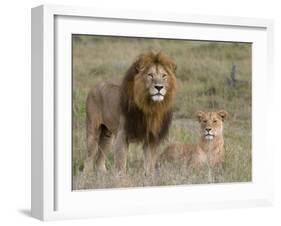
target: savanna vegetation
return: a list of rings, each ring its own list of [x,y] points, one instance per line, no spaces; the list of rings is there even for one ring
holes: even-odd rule
[[[189,184],[216,183],[241,182],[251,181],[252,168],[251,151],[251,44],[245,43],[216,42],[200,41],[112,37],[111,37],[74,35],[73,40],[73,147],[72,154],[73,189],[87,189],[121,187],[150,186]],[[101,81],[108,80],[119,83],[128,68],[138,55],[147,51],[162,51],[173,58],[177,64],[177,92],[172,125],[170,130],[169,137],[163,147],[172,142],[189,143],[196,143],[199,136],[199,126],[193,114],[199,110],[211,111],[225,109],[229,114],[229,118],[225,121],[224,128],[225,147],[226,151],[225,161],[222,168],[216,169],[189,170],[183,165],[178,165],[171,163],[162,163],[155,177],[145,177],[143,169],[143,158],[142,147],[137,144],[131,144],[129,149],[127,177],[120,180],[116,179],[114,172],[113,152],[109,154],[107,163],[108,173],[103,175],[99,174],[85,175],[81,173],[83,169],[83,162],[86,156],[85,104],[87,93],[92,86]]]

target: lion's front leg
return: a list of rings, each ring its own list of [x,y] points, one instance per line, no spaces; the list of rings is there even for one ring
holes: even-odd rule
[[[154,173],[156,167],[156,163],[158,156],[158,149],[157,145],[153,144],[144,144],[143,148],[144,154],[144,166],[145,174],[146,176],[151,175]]]
[[[115,146],[114,151],[114,153],[115,167],[117,171],[118,175],[124,175],[126,172],[127,159],[128,147],[128,143],[127,138],[122,128],[117,134]]]

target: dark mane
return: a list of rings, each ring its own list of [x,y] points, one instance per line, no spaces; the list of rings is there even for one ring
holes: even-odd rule
[[[132,108],[128,111],[124,111],[124,109],[122,109],[126,120],[125,121],[125,129],[128,139],[133,141],[140,142],[145,141],[151,143],[151,142],[156,143],[158,143],[166,137],[168,133],[172,118],[172,111],[169,111],[164,114],[159,132],[157,134],[153,134],[152,132],[148,130],[147,125],[146,119],[144,114],[140,109],[136,108]]]

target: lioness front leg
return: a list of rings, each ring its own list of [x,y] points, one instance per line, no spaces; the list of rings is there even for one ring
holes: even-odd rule
[[[153,175],[154,172],[156,167],[156,163],[158,155],[158,150],[157,145],[153,144],[144,144],[143,148],[144,154],[144,166],[145,174],[146,176]]]

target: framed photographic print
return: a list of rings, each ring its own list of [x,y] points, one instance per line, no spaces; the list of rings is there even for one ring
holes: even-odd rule
[[[269,149],[265,134],[270,133],[266,129],[272,80],[272,36],[273,24],[271,20],[244,18],[150,13],[146,12],[127,12],[60,6],[45,5],[32,9],[32,216],[44,220],[151,213],[195,209],[258,206],[270,205],[273,199],[272,170],[272,158],[273,150]]]

